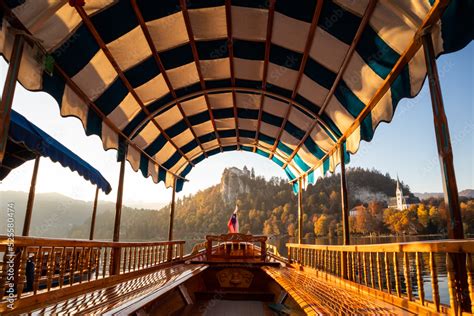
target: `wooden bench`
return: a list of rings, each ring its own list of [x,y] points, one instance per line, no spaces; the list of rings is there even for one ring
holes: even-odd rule
[[[298,304],[303,309],[307,315],[339,315],[343,314],[354,315],[411,315],[409,312],[369,297],[362,295],[351,289],[330,283],[310,272],[300,271],[294,268],[286,267],[276,267],[266,266],[261,268],[280,285]]]
[[[136,312],[165,293],[179,286],[194,276],[205,270],[208,266],[201,264],[177,264],[169,267],[154,271],[114,285],[78,295],[58,302],[54,304],[32,311],[31,314],[35,315],[64,314],[104,314],[108,315],[125,314],[130,314]]]

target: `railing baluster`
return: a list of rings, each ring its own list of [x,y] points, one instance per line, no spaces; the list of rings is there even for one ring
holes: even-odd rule
[[[28,256],[28,248],[24,246],[19,254],[20,256],[18,272],[17,294],[17,298],[20,299],[24,289],[24,285],[26,280],[26,267]]]
[[[139,248],[138,246],[134,246],[133,249],[133,261],[132,270],[135,271],[139,268]]]
[[[430,271],[432,287],[432,291],[433,301],[435,305],[437,313],[438,312],[440,311],[440,300],[439,291],[438,280],[437,269],[435,260],[435,256],[433,252],[430,252],[430,258],[429,256],[430,264]],[[472,288],[470,292],[471,294],[472,292]],[[469,253],[467,256],[470,257]],[[471,303],[473,303],[472,300],[471,298]]]
[[[76,247],[73,247],[69,263],[69,285],[72,286],[74,282],[74,274],[76,255]]]
[[[109,252],[110,247],[104,247],[103,262],[102,274],[102,278],[105,278],[108,264],[108,257],[110,253]]]
[[[409,255],[407,252],[403,252],[403,256],[404,260],[403,259],[404,269],[404,276],[406,287],[406,292],[408,300],[411,301],[413,296],[412,293],[412,288],[410,274],[410,266]]]
[[[355,252],[351,252],[351,257],[352,273],[352,280],[353,282],[357,282],[356,267],[355,256]]]
[[[96,247],[96,252],[95,265],[94,263],[95,269],[95,278],[96,280],[99,279],[100,265],[100,260],[102,249],[103,248],[99,247],[97,249]]]
[[[39,282],[41,277],[43,262],[43,249],[40,245],[38,252],[37,258],[35,258],[34,280],[33,289],[33,293],[36,294],[39,288]]]
[[[424,305],[425,298],[424,295],[424,286],[422,273],[423,271],[423,267],[421,254],[420,252],[416,252],[415,257],[416,262],[417,278],[418,292],[419,300],[421,305]]]
[[[145,261],[144,268],[146,268],[150,266],[150,250],[151,250],[149,246],[145,246]]]
[[[364,279],[364,283],[367,287],[368,285],[368,275],[367,273],[366,254],[365,252],[363,253],[362,254],[363,267]]]
[[[401,297],[401,289],[400,284],[399,269],[397,252],[394,252],[393,255],[394,268],[394,272],[395,286],[398,297]]]
[[[127,272],[128,262],[128,247],[122,247],[122,254],[121,258],[123,267],[122,273],[126,273]]]
[[[453,315],[458,315],[458,304],[456,296],[456,289],[455,287],[456,285],[454,265],[451,255],[448,252],[446,255],[446,263],[447,273],[448,285],[450,304],[450,308]]]
[[[390,271],[390,267],[388,258],[388,254],[386,251],[384,254],[385,269],[386,281],[387,292],[390,294],[391,294],[391,286]]]
[[[82,283],[82,278],[84,266],[84,257],[86,249],[83,246],[80,251],[79,257],[78,260],[78,269],[77,269],[79,277],[79,283]]]
[[[382,272],[381,261],[380,257],[380,253],[378,251],[376,254],[376,258],[377,272],[378,286],[380,291],[383,291],[383,287]]]
[[[474,264],[472,259],[472,255],[468,252],[466,255],[466,263],[468,279],[468,285],[469,293],[471,304],[471,312],[474,313]]]
[[[348,280],[353,281],[352,266],[352,262],[350,254],[350,252],[346,252],[345,254],[346,258],[346,262],[347,276]]]
[[[61,247],[60,252],[59,264],[58,269],[58,284],[61,289],[63,285],[64,260],[65,252],[66,251],[65,247]]]
[[[370,272],[371,288],[374,288],[375,290],[374,270],[373,254],[371,251],[369,254],[369,264]]]
[[[55,257],[54,253],[55,249],[53,246],[48,254],[47,274],[47,291],[50,291],[52,282],[52,278],[54,269],[54,263]]]
[[[2,271],[0,279],[0,300],[2,300],[6,293],[6,283],[8,272],[8,260],[7,256],[8,252],[8,247],[5,247],[3,258],[2,267]]]

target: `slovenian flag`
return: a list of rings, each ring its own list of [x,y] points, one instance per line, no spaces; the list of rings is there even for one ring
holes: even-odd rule
[[[236,207],[232,215],[229,220],[227,225],[229,229],[230,233],[239,233],[239,225],[237,217],[238,208],[237,204]]]

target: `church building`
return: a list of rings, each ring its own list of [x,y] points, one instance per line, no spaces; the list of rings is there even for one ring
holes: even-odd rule
[[[412,205],[416,205],[420,203],[420,201],[417,197],[405,196],[404,197],[402,187],[401,185],[398,176],[397,177],[396,197],[393,197],[389,199],[389,208],[394,208],[399,210],[403,210],[407,209]]]

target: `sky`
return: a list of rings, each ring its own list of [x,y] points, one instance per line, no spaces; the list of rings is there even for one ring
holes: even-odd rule
[[[371,143],[362,142],[358,153],[351,157],[350,167],[375,168],[394,177],[399,176],[400,180],[409,185],[413,192],[442,192],[442,183],[436,145],[429,89],[426,83],[417,98],[400,101],[391,124],[382,123],[378,128]],[[441,56],[438,60],[438,65],[446,112],[451,135],[456,176],[459,190],[474,188],[474,169],[473,165],[474,143],[473,81],[474,77],[474,42],[461,51],[448,55]],[[99,136],[86,136],[80,120],[73,118],[61,118],[56,101],[46,93],[38,92],[29,92],[18,84],[12,108],[20,113],[98,169],[111,184],[113,189],[108,196],[101,193],[100,200],[115,201],[119,170],[115,150],[104,151]],[[245,164],[249,168],[254,168],[256,174],[269,178],[273,176],[287,178],[282,169],[268,159],[256,154],[235,151],[218,154],[204,160],[195,167],[187,177],[190,181],[185,183],[183,191],[177,194],[178,198],[219,183],[223,168],[234,166],[242,169]],[[77,174],[48,159],[41,159],[36,189],[37,193],[56,192],[79,200],[93,200],[95,187]],[[165,189],[163,182],[156,184],[150,178],[146,179],[139,173],[135,173],[127,163],[126,168],[123,200],[125,205],[159,205],[170,202],[172,189]],[[12,171],[0,184],[0,191],[14,190],[28,192],[33,168],[33,160]],[[3,87],[8,67],[2,58],[0,62],[0,86]]]

